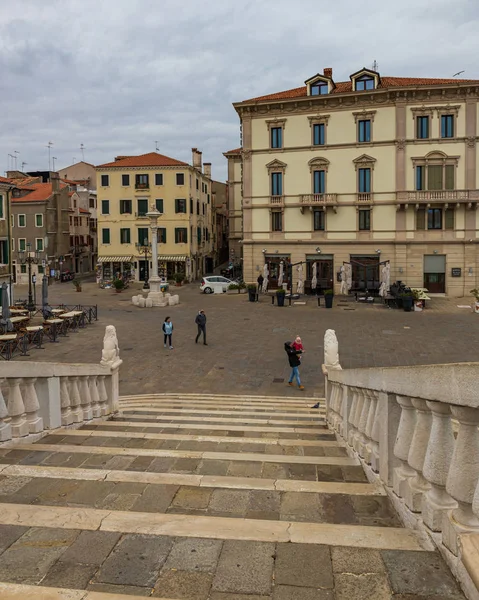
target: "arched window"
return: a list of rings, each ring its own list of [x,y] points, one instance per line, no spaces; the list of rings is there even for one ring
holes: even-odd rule
[[[328,84],[323,81],[319,81],[313,84],[312,83],[310,90],[311,90],[310,94],[314,96],[319,95],[324,95],[328,94]]]
[[[359,77],[355,79],[355,91],[362,91],[371,90],[375,89],[375,81],[373,77],[368,75],[364,75]]]

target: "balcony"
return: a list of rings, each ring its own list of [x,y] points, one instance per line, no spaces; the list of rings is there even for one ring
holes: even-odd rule
[[[138,190],[149,190],[150,188],[150,187],[149,183],[136,183],[135,185],[135,189]]]
[[[284,205],[284,196],[280,195],[272,195],[274,196],[270,196],[270,204],[275,205]]]
[[[308,194],[300,196],[301,212],[304,212],[304,207],[307,206],[312,210],[313,207],[323,207],[325,208],[329,206],[333,208],[335,213],[337,209],[337,193],[325,193],[323,194]]]
[[[136,218],[147,219],[147,213],[142,211],[140,212],[135,212],[135,216]]]
[[[406,209],[410,203],[417,206],[426,205],[433,203],[442,205],[446,207],[450,204],[457,204],[455,205],[465,204],[470,209],[476,209],[479,202],[479,190],[433,190],[429,191],[419,191],[397,192],[398,209],[403,205]]]
[[[371,193],[357,193],[356,200],[357,204],[366,205],[372,204],[373,202],[373,194]]]

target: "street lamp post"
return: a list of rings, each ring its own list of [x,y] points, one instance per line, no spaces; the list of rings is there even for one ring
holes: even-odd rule
[[[40,260],[40,253],[37,249],[35,252],[31,252],[31,244],[27,242],[26,247],[26,251],[24,250],[19,252],[19,260],[22,265],[27,264],[28,266],[28,276],[29,284],[28,299],[28,303],[27,308],[29,312],[34,312],[36,308],[33,300],[32,289],[32,264],[37,264]]]
[[[153,294],[161,292],[161,280],[158,271],[158,220],[162,214],[157,210],[156,206],[152,205],[149,211],[146,215],[150,219],[151,241],[152,263],[152,268],[150,280],[150,287]]]
[[[149,279],[149,261],[148,256],[150,252],[151,248],[151,244],[148,242],[148,238],[145,238],[142,244],[138,242],[135,245],[139,253],[140,254],[144,254],[145,258],[145,278],[143,288],[143,290],[150,290]]]

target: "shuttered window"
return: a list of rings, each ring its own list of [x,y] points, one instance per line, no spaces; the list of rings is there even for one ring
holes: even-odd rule
[[[416,229],[419,230],[425,230],[425,211],[424,209],[420,209],[416,211]]]

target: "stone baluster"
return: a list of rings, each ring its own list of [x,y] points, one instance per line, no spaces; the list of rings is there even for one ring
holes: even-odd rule
[[[329,385],[331,386],[330,407],[330,416],[329,420],[331,425],[334,430],[338,431],[338,422],[339,418],[338,409],[338,396],[340,387],[338,383],[329,381]]]
[[[337,389],[336,407],[337,421],[337,426],[336,430],[342,437],[343,431],[343,412],[344,392],[344,388],[342,384],[338,384]]]
[[[39,416],[40,407],[35,387],[36,378],[25,378],[21,384],[21,388],[26,417],[29,429],[29,433],[38,433],[44,430],[42,417]]]
[[[450,406],[444,403],[427,401],[427,405],[432,413],[432,422],[430,435],[423,467],[423,475],[431,486],[423,498],[422,503],[422,518],[427,527],[433,531],[442,531],[443,516],[447,511],[457,507],[456,503],[447,493],[445,488],[454,448],[454,437],[452,427]]]
[[[363,389],[360,389],[360,393],[363,398],[362,406],[358,421],[358,430],[357,434],[354,439],[353,448],[358,452],[361,457],[364,457],[364,449],[367,442],[366,435],[365,435],[368,416],[369,412],[370,402],[370,397],[367,390]]]
[[[9,417],[7,407],[1,388],[0,389],[0,443],[11,439],[12,435],[11,418]]]
[[[366,443],[364,447],[364,459],[367,464],[371,464],[372,451],[373,443],[372,436],[372,432],[377,410],[377,397],[376,393],[372,390],[365,390],[365,391],[369,398],[369,408],[365,430]]]
[[[101,410],[99,402],[100,400],[98,391],[97,386],[97,377],[93,375],[89,377],[89,388],[91,400],[92,412],[94,418],[97,418],[101,416]]]
[[[93,419],[93,413],[91,405],[91,396],[90,396],[88,376],[83,376],[79,378],[79,389],[81,401],[81,405],[83,413],[83,420],[86,421]]]
[[[73,423],[78,423],[83,422],[83,412],[81,404],[81,398],[78,383],[78,376],[71,376],[68,378],[69,388],[70,386],[69,392],[71,409],[72,413]]]
[[[351,409],[349,415],[348,422],[350,426],[348,434],[348,445],[352,447],[355,433],[356,433],[356,426],[355,424],[356,414],[358,410],[359,402],[359,397],[358,388],[354,387],[351,387],[352,398]]]
[[[101,416],[106,416],[108,413],[108,394],[106,390],[105,381],[105,375],[101,375],[97,377],[99,398],[100,412]]]
[[[479,532],[479,522],[472,510],[472,504],[479,477],[479,409],[467,407],[451,405],[452,416],[459,421],[459,427],[445,489],[453,499],[457,501],[458,507],[450,512],[443,520],[442,540],[444,545],[454,554],[458,554],[458,535],[464,532]]]
[[[67,377],[60,377],[60,390],[61,412],[61,420],[62,426],[66,426],[71,425],[74,421],[72,412],[70,395],[68,387],[68,381]]]
[[[373,424],[372,424],[370,437],[371,439],[371,444],[370,455],[369,455],[371,467],[375,472],[379,472],[380,464],[379,439],[380,439],[380,415],[379,392],[375,391],[371,391],[372,397],[372,401],[375,407],[374,410]]]
[[[9,387],[8,400],[8,412],[11,418],[12,437],[23,437],[29,434],[29,427],[26,418],[25,408],[21,390],[20,387],[22,380],[18,378],[9,378],[7,381]]]
[[[423,475],[423,467],[430,435],[432,420],[431,412],[425,400],[417,398],[411,398],[412,404],[416,411],[416,419],[414,431],[408,455],[408,465],[415,471],[415,475],[408,480],[408,485],[403,496],[406,506],[413,512],[420,512],[422,508],[422,501],[423,497],[430,487]]]
[[[394,449],[394,455],[401,461],[401,465],[395,468],[393,476],[393,490],[399,497],[403,497],[407,487],[407,480],[416,474],[414,470],[408,465],[408,456],[415,428],[416,412],[409,397],[397,395],[396,399],[401,408],[401,414]]]

